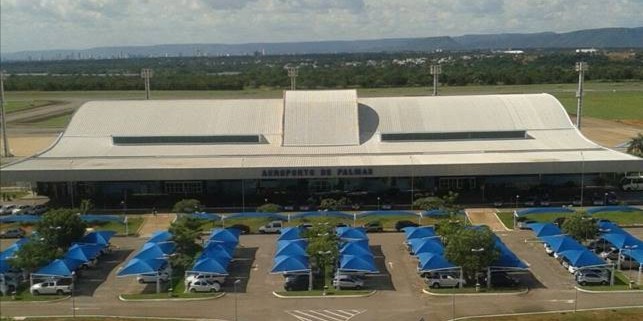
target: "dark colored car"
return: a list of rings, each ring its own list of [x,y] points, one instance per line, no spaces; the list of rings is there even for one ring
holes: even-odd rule
[[[303,291],[308,290],[309,284],[309,275],[305,274],[301,274],[297,275],[291,275],[285,278],[284,287],[285,291]]]
[[[553,224],[554,224],[560,228],[562,228],[562,226],[564,223],[566,219],[565,217],[559,217],[555,219],[554,218]]]
[[[408,220],[402,220],[396,222],[395,227],[396,231],[400,232],[403,228],[408,227],[416,227],[420,225],[416,223]]]
[[[381,232],[383,231],[383,227],[381,223],[379,221],[375,221],[373,222],[369,222],[363,225],[364,228],[366,232]]]
[[[350,226],[345,223],[338,223],[334,226],[337,227],[348,227]]]
[[[497,272],[495,273],[491,273],[491,286],[494,287],[513,287],[518,286],[520,282],[516,279],[511,277],[506,273],[502,272]]]
[[[236,229],[241,231],[241,234],[249,234],[250,232],[250,227],[246,225],[242,224],[235,224],[225,228],[230,229]]]

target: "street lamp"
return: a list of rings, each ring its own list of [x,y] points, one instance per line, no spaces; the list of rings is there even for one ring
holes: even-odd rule
[[[377,200],[377,209],[380,210],[380,201],[381,199],[378,195]]]
[[[606,191],[604,194],[604,200],[603,204],[604,206],[608,205],[607,202],[608,193]]]
[[[516,218],[517,214],[518,204],[520,196],[520,195],[517,194],[515,197],[515,209],[513,217],[513,227],[515,230],[516,226]]]
[[[72,315],[74,319],[76,316],[75,298],[74,295],[75,282],[76,272],[74,271],[72,271],[71,278],[72,276],[71,287],[71,292],[72,310]]]
[[[237,304],[238,298],[237,287],[241,282],[241,280],[240,279],[236,279],[233,284],[234,292],[234,298],[235,296],[234,305],[234,320],[236,321],[238,320],[237,311]]]

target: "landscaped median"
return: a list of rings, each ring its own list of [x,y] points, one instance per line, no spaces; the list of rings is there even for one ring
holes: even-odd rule
[[[526,287],[513,287],[515,288],[491,287],[493,288],[480,287],[477,291],[475,287],[465,287],[463,288],[426,288],[422,290],[423,293],[436,296],[466,295],[468,296],[475,295],[520,295],[528,293],[529,289]]]
[[[63,295],[65,296],[57,295],[37,295],[35,296],[30,293],[28,286],[20,286],[17,291],[15,296],[7,295],[9,296],[0,296],[0,301],[5,302],[51,302],[62,301],[70,298],[70,295]]]
[[[614,277],[614,286],[604,285],[598,285],[576,286],[578,290],[587,293],[597,293],[612,292],[616,291],[620,293],[624,293],[628,292],[633,293],[643,293],[643,288],[640,286],[635,284],[630,288],[629,281],[630,283],[630,279],[624,272],[620,271],[616,271]],[[639,272],[633,272],[634,275]],[[634,277],[632,280],[635,280],[635,275]]]
[[[164,300],[203,300],[220,298],[225,295],[225,292],[197,293],[185,292],[185,285],[183,281],[183,275],[174,275],[172,281],[172,292],[154,293],[121,294],[118,298],[122,301],[142,301],[151,300],[155,301]]]
[[[273,292],[273,295],[279,298],[285,299],[304,298],[330,298],[363,297],[369,297],[377,293],[377,290],[338,290],[334,289],[329,289],[324,292],[323,290],[301,291],[278,291]]]

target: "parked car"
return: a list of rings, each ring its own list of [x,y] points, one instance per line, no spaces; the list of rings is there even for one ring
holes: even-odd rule
[[[221,287],[219,283],[206,280],[198,280],[192,283],[191,283],[187,289],[187,291],[192,293],[201,292],[216,292],[220,291]]]
[[[235,224],[225,228],[230,229],[236,229],[242,232],[240,233],[242,234],[249,234],[250,232],[250,227],[246,225],[242,224]]]
[[[597,274],[607,276],[609,279],[611,272],[609,269],[601,268],[591,268],[587,269],[580,269],[576,272],[577,276],[579,274],[589,274],[589,273],[593,274]]]
[[[538,206],[547,207],[551,205],[551,202],[549,196],[544,196],[540,201]]]
[[[291,275],[285,278],[284,287],[285,291],[301,291],[308,290],[309,284],[309,274],[297,274],[295,275]]]
[[[12,210],[11,214],[14,215],[27,214],[31,212],[32,206],[28,205],[18,205]]]
[[[307,230],[313,227],[313,225],[309,223],[303,223],[297,226],[299,227],[299,228],[303,230]]]
[[[334,226],[337,227],[349,227],[349,225],[345,223],[340,223],[342,222],[338,223]]]
[[[17,208],[16,207],[16,205],[12,204],[5,204],[0,207],[0,215],[8,215],[12,214],[13,209]]]
[[[259,227],[259,232],[263,234],[270,233],[279,233],[281,229],[283,226],[283,222],[281,221],[272,221],[263,226]]]
[[[539,203],[537,198],[535,197],[529,197],[525,200],[524,205],[530,207],[538,206]]]
[[[141,274],[137,276],[137,281],[142,284],[145,283],[156,283],[158,278],[161,282],[165,282],[169,280],[171,269],[168,267],[163,270],[159,273]]]
[[[607,195],[608,193],[606,200],[607,198],[607,205],[618,205],[619,203],[618,197],[617,196],[615,192],[608,192]]]
[[[581,285],[584,286],[588,284],[600,284],[605,285],[609,284],[610,281],[608,276],[600,274],[592,273],[580,273],[576,275],[576,282]]]
[[[543,243],[544,248],[546,253],[551,256],[552,254],[553,256],[554,252],[550,245],[547,243]]]
[[[416,223],[408,220],[402,220],[396,222],[395,227],[396,231],[400,232],[403,228],[408,227],[416,227],[420,225]]]
[[[580,196],[575,196],[573,199],[572,204],[575,206],[582,206],[583,204],[583,203]]]
[[[598,194],[594,194],[592,198],[592,205],[600,206],[605,205],[605,199],[603,196],[603,195]]]
[[[640,262],[639,262],[626,253],[622,254],[620,254],[621,265],[621,269],[638,269],[640,266]]]
[[[553,224],[554,224],[560,228],[562,228],[562,226],[564,223],[566,219],[566,217],[559,217],[554,219]]]
[[[44,205],[40,204],[41,205],[36,205],[31,209],[31,213],[39,215],[40,214],[44,214],[48,209],[48,207]]]
[[[602,259],[617,260],[618,260],[620,251],[616,248],[612,247],[609,247],[599,254],[599,255]]]
[[[14,228],[16,229],[11,229],[5,230],[0,232],[0,238],[20,238],[25,236],[25,231],[19,228]]]
[[[67,294],[71,293],[72,289],[71,279],[60,279],[58,280],[52,280],[39,283],[33,284],[30,289],[30,293],[35,296],[43,294],[56,294],[60,295]]]
[[[211,282],[215,282],[221,285],[225,283],[226,278],[225,276],[208,274],[198,274],[194,275],[194,274],[186,277],[185,280],[186,287],[189,287],[190,284],[196,281],[205,280]]]
[[[374,222],[369,222],[363,225],[364,228],[366,232],[383,232],[383,228],[382,224],[378,221],[372,221]]]
[[[527,219],[526,217],[520,217],[516,219],[516,224],[519,229],[530,229],[528,225],[529,224],[534,223],[537,221]]]
[[[19,282],[19,274],[3,273],[5,274],[0,274],[0,295],[4,295],[5,296],[9,295],[14,292],[18,288]]]
[[[339,274],[341,275],[338,275],[334,278],[332,283],[333,287],[341,289],[347,288],[356,289],[360,289],[364,287],[364,282],[363,280],[353,276],[344,274]]]
[[[428,286],[432,288],[451,287],[459,287],[461,284],[465,286],[466,282],[465,280],[448,273],[433,273],[425,278],[425,282]]]
[[[500,198],[498,198],[493,201],[493,206],[497,208],[502,207],[504,204],[503,200]]]

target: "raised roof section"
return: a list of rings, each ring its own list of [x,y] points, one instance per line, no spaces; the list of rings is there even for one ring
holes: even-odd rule
[[[355,90],[327,90],[325,91],[286,91],[284,95],[284,123],[283,146],[352,146],[359,145],[359,130],[357,94]]]

